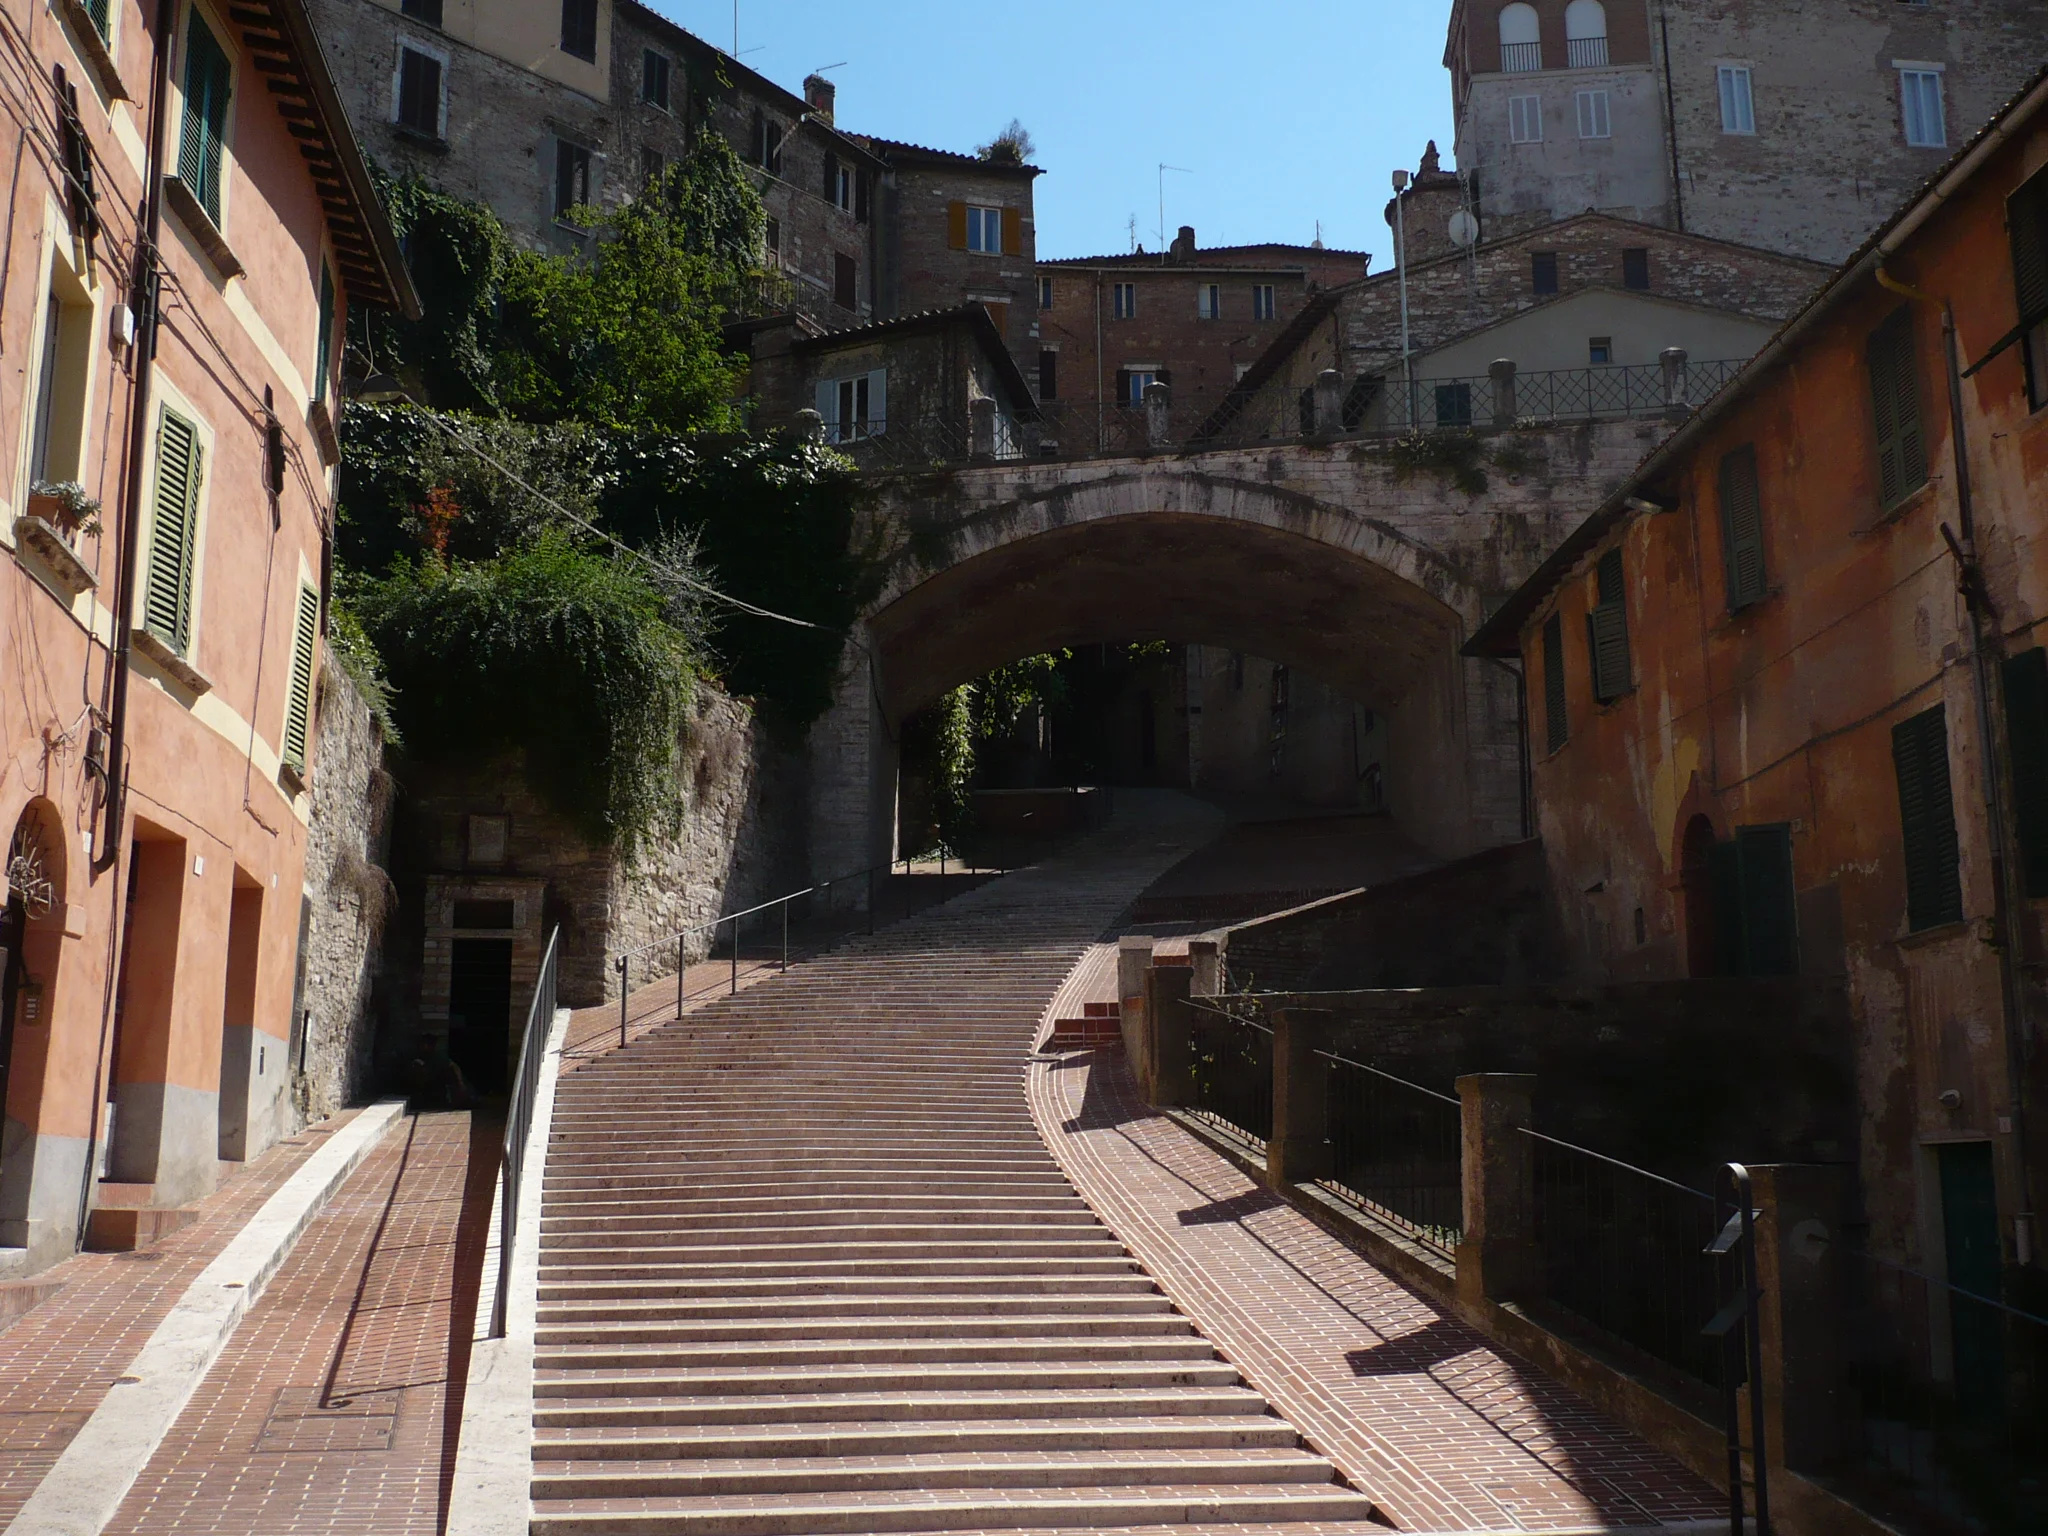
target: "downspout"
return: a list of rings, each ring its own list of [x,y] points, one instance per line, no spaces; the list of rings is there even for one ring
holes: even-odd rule
[[[2022,1043],[2027,1025],[2018,953],[2025,940],[2019,917],[2026,912],[2025,894],[2018,881],[2021,862],[2011,841],[2005,722],[1989,670],[2000,645],[1998,616],[1984,581],[1976,547],[1973,498],[1966,445],[1957,336],[1952,304],[1895,279],[1880,263],[1874,276],[1882,288],[1941,310],[1959,536],[1944,525],[1941,531],[1958,566],[1958,583],[1970,618],[1972,667],[1978,733],[1984,755],[1982,777],[1994,896],[1994,941],[1999,963],[2015,1169],[2020,1209],[2014,1213],[2014,1254],[2022,1267],[2032,1262],[2034,1206],[2028,1178],[2025,1112],[2026,1084]]]
[[[1674,219],[1677,231],[1683,233],[1686,229],[1676,125],[1675,99],[1672,78],[1668,32],[1668,15],[1660,5],[1659,12],[1660,40],[1668,141],[1671,165]]]
[[[1106,447],[1106,415],[1103,395],[1104,373],[1102,313],[1101,299],[1102,272],[1098,267],[1093,273],[1093,308],[1097,383],[1095,404],[1097,417],[1097,454],[1104,452]]]

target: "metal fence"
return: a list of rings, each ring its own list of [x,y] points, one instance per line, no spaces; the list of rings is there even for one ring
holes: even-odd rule
[[[1271,1137],[1273,1118],[1273,1068],[1272,1031],[1263,1025],[1197,1002],[1192,1006],[1189,1032],[1190,1074],[1193,1101],[1189,1112],[1261,1145]]]
[[[1406,1231],[1419,1242],[1447,1256],[1454,1254],[1462,1229],[1462,1109],[1458,1099],[1336,1054],[1317,1052],[1327,1063],[1327,1122],[1332,1154],[1332,1174],[1321,1182],[1333,1192]]]
[[[512,1262],[522,1181],[524,1154],[532,1123],[533,1107],[546,1052],[546,1044],[556,1009],[560,931],[559,926],[549,935],[522,1039],[506,1121],[501,1163],[499,1271],[490,1327],[490,1337],[505,1337]]]
[[[857,424],[828,426],[826,438],[865,470],[896,470],[932,467],[967,461],[977,457],[972,421],[966,411],[877,419]],[[1037,452],[1038,424],[1021,423],[1006,414],[996,413],[989,440],[979,457],[997,460],[1016,460]]]
[[[1720,1346],[1701,1331],[1729,1295],[1731,1280],[1721,1272],[1724,1260],[1706,1252],[1722,1229],[1727,1210],[1714,1196],[1591,1150],[1525,1129],[1531,1144],[1534,1217],[1546,1295],[1556,1303],[1650,1355],[1710,1385],[1722,1384],[1725,1367]]]

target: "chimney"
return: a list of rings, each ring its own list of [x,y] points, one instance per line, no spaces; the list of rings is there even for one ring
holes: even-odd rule
[[[1184,225],[1179,228],[1177,235],[1171,244],[1169,255],[1171,261],[1178,263],[1192,261],[1196,250],[1195,231],[1193,227]]]
[[[810,115],[829,126],[833,123],[836,89],[832,82],[817,73],[806,77],[803,83],[804,96]]]

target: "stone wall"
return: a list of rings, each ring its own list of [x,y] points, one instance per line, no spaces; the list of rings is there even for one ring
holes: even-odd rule
[[[383,766],[384,736],[360,691],[328,656],[319,684],[318,750],[311,771],[311,802],[297,982],[291,1040],[294,1108],[301,1122],[321,1119],[365,1097],[373,1087],[373,1051],[383,996],[382,938],[396,895],[386,870],[393,785]]]
[[[974,157],[878,140],[867,141],[890,163],[880,190],[881,272],[877,290],[877,313],[892,316],[977,301],[992,305],[1006,344],[1023,367],[1035,367],[1038,325],[1034,293],[1035,241],[1033,168],[993,164]],[[955,202],[1006,209],[1005,226],[1013,214],[1019,227],[1015,250],[1001,253],[971,251],[953,244],[949,210]]]

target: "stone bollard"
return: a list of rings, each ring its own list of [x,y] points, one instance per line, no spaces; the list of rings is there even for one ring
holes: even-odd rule
[[[1191,1002],[1192,969],[1187,965],[1154,965],[1148,968],[1146,1010],[1151,1022],[1151,1047],[1144,1077],[1146,1101],[1160,1107],[1180,1107],[1193,1101],[1193,1089],[1191,1069]]]
[[[1327,1119],[1328,1066],[1318,1052],[1327,1040],[1327,1011],[1287,1007],[1272,1012],[1273,1127],[1267,1146],[1267,1178],[1272,1187],[1279,1188],[1327,1175],[1333,1166]]]
[[[992,398],[982,397],[970,401],[970,458],[979,461],[994,459],[995,449],[997,404]]]
[[[1188,951],[1192,970],[1192,991],[1196,996],[1214,996],[1222,992],[1222,951],[1220,941],[1213,939],[1196,938],[1189,941]]]
[[[1837,1165],[1748,1165],[1752,1180],[1761,1344],[1765,1398],[1767,1459],[1771,1465],[1809,1468],[1830,1465],[1844,1449],[1845,1426],[1843,1341],[1839,1326],[1846,1286],[1845,1261],[1836,1246],[1849,1208],[1849,1169]]]
[[[1327,437],[1334,435],[1341,429],[1342,401],[1342,382],[1340,374],[1335,368],[1319,371],[1313,387],[1314,435]]]
[[[1118,960],[1118,991],[1120,1022],[1127,1060],[1134,1075],[1138,1075],[1147,1044],[1144,1011],[1145,976],[1152,960],[1153,940],[1146,936],[1124,936],[1119,939]]]
[[[1679,347],[1668,347],[1659,353],[1665,406],[1667,413],[1681,415],[1689,412],[1689,383],[1687,373],[1688,351]]]
[[[1462,1235],[1454,1256],[1459,1300],[1468,1303],[1517,1301],[1537,1291],[1542,1268],[1534,1232],[1533,1156],[1529,1138],[1520,1133],[1532,1123],[1531,1101],[1536,1078],[1531,1074],[1482,1073],[1459,1076],[1456,1084],[1461,1104]]]
[[[1518,418],[1517,381],[1517,365],[1512,359],[1496,359],[1490,363],[1488,369],[1492,391],[1492,423],[1497,428],[1511,427]]]
[[[1143,398],[1147,444],[1150,449],[1163,449],[1171,445],[1171,387],[1162,381],[1154,380],[1145,387]]]

